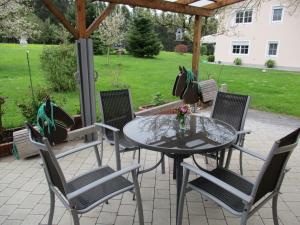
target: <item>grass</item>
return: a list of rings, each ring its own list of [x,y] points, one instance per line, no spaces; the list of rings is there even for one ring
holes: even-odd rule
[[[94,62],[95,70],[99,72],[99,77],[96,83],[96,91],[102,90],[117,89],[113,84],[113,75],[119,68],[121,72],[119,80],[119,88],[124,87],[129,87],[131,91],[135,110],[141,105],[151,103],[154,94],[160,91],[165,101],[171,101],[175,99],[171,94],[174,80],[178,72],[178,66],[183,65],[187,68],[191,68],[192,56],[189,54],[183,55],[167,52],[162,52],[158,57],[151,59],[139,59],[128,55],[124,56],[120,56],[112,55],[110,61],[110,66],[107,66],[106,56],[94,56]],[[300,117],[300,107],[299,102],[300,94],[299,90],[300,84],[300,73],[273,70],[269,70],[264,73],[259,69],[217,65],[211,64],[200,64],[200,79],[207,79],[208,73],[220,83],[227,83],[230,92],[250,95],[252,98],[251,107],[257,109],[285,114]],[[39,56],[43,47],[42,45],[29,45],[25,48],[15,44],[0,44],[0,95],[8,97],[4,106],[5,112],[3,122],[5,127],[13,127],[22,125],[25,120],[22,116],[19,109],[16,104],[26,98],[30,98],[28,69],[26,58],[26,51],[29,50],[33,82],[34,88],[47,85],[47,81],[44,79],[43,72],[40,65]],[[66,100],[62,107],[71,114],[76,114],[79,110],[79,91],[74,92],[62,93],[53,93],[53,98],[59,102]]]

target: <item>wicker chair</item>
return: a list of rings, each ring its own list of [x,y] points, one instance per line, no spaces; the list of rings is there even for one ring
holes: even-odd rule
[[[125,124],[131,121],[135,116],[132,106],[130,93],[128,89],[123,90],[101,91],[100,94],[100,103],[103,123],[99,124],[104,129],[104,133],[108,141],[115,146],[115,150],[117,165],[117,169],[121,169],[121,162],[120,153],[130,151],[134,151],[133,158],[135,155],[135,151],[138,150],[138,162],[140,162],[140,148],[129,141],[125,138],[123,132],[123,128]],[[165,169],[164,160],[162,160],[162,172],[164,173]]]
[[[218,92],[214,103],[213,110],[211,114],[211,118],[221,120],[229,124],[235,128],[238,132],[238,136],[237,140],[235,144],[242,147],[244,143],[245,135],[251,132],[243,130],[248,109],[250,101],[250,96],[241,95],[229,93],[222,92]],[[225,168],[228,168],[231,158],[232,153],[232,149],[229,149]],[[219,164],[223,165],[225,151],[222,150]],[[242,153],[240,151],[240,171],[243,175]],[[205,156],[208,157],[219,158],[214,154],[209,154]],[[207,157],[206,160],[207,162]]]
[[[219,167],[211,171],[200,169],[186,163],[182,163],[184,170],[184,176],[179,203],[177,225],[181,225],[182,221],[183,205],[185,197],[187,191],[194,190],[200,193],[226,209],[233,214],[241,218],[240,225],[245,225],[249,217],[251,216],[269,200],[273,197],[272,207],[274,224],[279,225],[277,211],[277,202],[280,189],[284,177],[286,165],[292,152],[297,145],[300,133],[300,128],[286,136],[275,142],[271,150],[266,158],[242,147],[235,145],[234,148],[264,161],[264,164],[254,184],[245,178],[225,168]],[[188,179],[190,171],[194,172],[201,177],[189,182]]]
[[[48,225],[52,225],[55,205],[55,195],[57,196],[66,208],[70,210],[73,219],[74,225],[80,225],[78,214],[82,214],[88,212],[100,204],[107,202],[110,199],[127,191],[131,191],[135,190],[138,208],[139,218],[139,224],[144,225],[142,204],[137,176],[137,172],[139,167],[138,163],[118,171],[117,172],[108,166],[100,167],[76,177],[75,177],[68,181],[67,182],[57,160],[58,159],[74,153],[92,147],[88,142],[85,146],[80,149],[74,149],[55,156],[47,138],[43,138],[30,124],[27,124],[30,140],[39,150],[50,193],[50,210],[48,222]],[[95,125],[80,129],[71,133],[74,138],[101,130],[101,126]],[[134,182],[131,182],[123,177],[122,175],[129,173],[130,171]]]

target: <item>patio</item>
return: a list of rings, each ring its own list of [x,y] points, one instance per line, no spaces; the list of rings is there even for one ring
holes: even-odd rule
[[[24,225],[47,224],[49,205],[48,187],[43,170],[39,164],[39,157],[17,161],[10,157],[0,159],[0,225]],[[144,210],[145,224],[162,225],[175,224],[176,190],[175,180],[172,179],[172,172],[173,164],[172,160],[166,158],[166,174],[161,174],[160,168],[139,176]],[[267,113],[254,110],[249,110],[246,122],[245,129],[249,129],[253,132],[246,137],[245,147],[256,150],[262,150],[266,155],[275,140],[300,126],[300,120],[275,114]],[[281,224],[290,225],[300,224],[300,146],[298,146],[292,155],[287,167],[292,169],[285,177],[281,190],[278,209]],[[121,225],[138,224],[136,202],[132,200],[132,194],[125,193],[106,204],[81,217],[81,224],[87,225],[94,224],[108,225],[112,224]],[[204,224],[214,225],[225,224],[231,225],[239,224],[239,220],[213,203],[202,198],[197,194],[190,192],[187,196],[187,201],[183,224],[189,225]],[[96,166],[96,160],[93,150],[75,154],[59,161],[68,179],[84,172]],[[263,208],[250,219],[248,224],[259,225],[266,225],[273,224],[271,206],[268,202],[267,207]],[[60,201],[56,201],[56,205],[53,224],[64,225],[71,225],[71,217],[68,211],[61,205]],[[244,172],[247,177],[254,179],[260,169],[261,162],[249,156],[244,156]],[[159,159],[159,153],[142,150],[141,165],[148,167],[152,165]],[[113,147],[105,143],[104,162],[115,168],[115,161],[113,151]],[[132,162],[132,153],[127,153],[122,155],[123,166]],[[234,153],[231,169],[238,171],[238,155]],[[204,111],[200,115],[208,115],[210,111]],[[203,159],[198,160],[205,166]],[[209,166],[214,165],[211,160]],[[193,162],[189,159],[185,161]]]

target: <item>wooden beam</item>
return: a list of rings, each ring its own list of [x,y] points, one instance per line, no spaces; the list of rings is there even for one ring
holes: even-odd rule
[[[86,24],[85,7],[85,0],[76,0],[76,17],[77,27],[79,35],[79,38],[86,38]]]
[[[244,1],[246,0],[218,0],[214,3],[213,3],[203,6],[202,8],[206,9],[213,10],[226,6],[240,2]]]
[[[98,28],[101,23],[111,12],[115,7],[117,5],[113,3],[110,3],[106,9],[101,13],[102,14],[98,16],[88,28],[86,32],[86,37],[89,37],[95,30],[96,29]]]
[[[196,78],[197,81],[198,79],[199,71],[198,71],[200,55],[200,43],[201,35],[202,21],[202,17],[197,15],[198,16],[195,16],[194,32],[193,43],[193,52],[192,65],[192,69],[194,74]]]
[[[55,5],[49,0],[42,0],[44,4],[48,9],[63,25],[77,40],[78,37],[78,31],[65,17]]]
[[[102,2],[108,2],[112,3],[129,5],[134,7],[135,6],[154,9],[165,11],[180,13],[192,15],[206,16],[210,16],[214,15],[212,10],[204,9],[197,7],[186,5],[180,4],[175,2],[171,2],[163,0],[102,0]],[[94,0],[92,1],[96,1],[98,0]]]
[[[196,2],[201,0],[177,0],[176,3],[183,4],[188,4],[186,5]]]

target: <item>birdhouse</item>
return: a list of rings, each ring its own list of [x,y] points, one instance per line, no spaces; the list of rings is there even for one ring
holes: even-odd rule
[[[183,32],[182,28],[178,28],[176,32],[176,41],[183,41]]]

